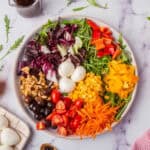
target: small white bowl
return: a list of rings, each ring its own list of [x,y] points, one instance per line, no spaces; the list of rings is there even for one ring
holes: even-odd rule
[[[106,24],[98,19],[93,17],[85,16],[71,15],[67,15],[69,16],[61,16],[53,18],[47,18],[47,20],[43,23],[42,23],[27,37],[26,38],[22,44],[22,46],[21,46],[16,59],[14,69],[14,82],[15,92],[18,98],[18,102],[22,109],[27,115],[30,119],[33,124],[35,125],[36,121],[35,120],[32,116],[31,114],[27,109],[25,105],[21,95],[19,91],[18,84],[18,78],[16,74],[17,67],[18,63],[18,60],[22,55],[24,51],[24,47],[25,47],[27,43],[33,36],[42,26],[42,25],[46,23],[48,19],[52,19],[50,20],[55,21],[60,17],[63,19],[73,19],[88,18],[92,20],[98,24],[104,26],[108,27],[112,30],[113,34],[113,35],[117,40],[120,34],[119,32],[110,26],[111,25]],[[126,115],[130,108],[135,98],[136,92],[137,92],[137,88],[138,84],[137,84],[134,89],[133,94],[132,92],[132,97],[126,109],[123,113],[119,122],[115,122],[112,124],[112,128],[116,126],[123,118]],[[124,43],[125,44],[127,45],[126,49],[130,52],[132,60],[132,64],[136,67],[136,71],[135,73],[138,77],[138,70],[136,61],[132,51],[126,40],[123,37]],[[61,137],[55,132],[57,131],[51,130],[46,130],[46,132],[50,133],[52,135]],[[80,137],[78,136],[67,136],[62,138],[71,139],[80,139]],[[110,131],[106,129],[101,133],[97,135],[99,135],[104,133],[108,131]],[[88,138],[90,137],[86,137],[84,138]]]

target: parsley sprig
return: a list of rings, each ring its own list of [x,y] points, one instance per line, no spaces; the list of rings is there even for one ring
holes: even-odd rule
[[[2,60],[8,55],[12,52],[19,47],[22,42],[24,38],[24,36],[19,37],[14,43],[13,43],[5,54],[5,55],[0,58],[0,62]]]
[[[9,38],[10,26],[10,20],[7,15],[5,15],[4,20],[5,24],[6,36],[6,42],[8,43]]]

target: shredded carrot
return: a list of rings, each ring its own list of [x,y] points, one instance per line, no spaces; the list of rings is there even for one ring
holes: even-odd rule
[[[76,131],[76,135],[80,136],[82,138],[84,136],[90,136],[94,138],[96,137],[96,135],[102,132],[106,129],[111,130],[111,126],[114,121],[115,123],[115,116],[119,107],[120,106],[114,107],[113,108],[110,104],[110,103],[103,104],[98,102],[99,101],[93,101],[95,102],[87,103],[85,104],[83,108],[79,111],[78,110],[78,114],[82,117],[81,123],[77,129]]]
[[[121,53],[121,50],[120,49],[116,49],[115,53],[113,54],[112,59],[114,59],[118,57]]]

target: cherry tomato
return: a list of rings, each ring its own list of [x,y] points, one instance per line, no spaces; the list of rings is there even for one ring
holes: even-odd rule
[[[54,116],[53,114],[52,121],[51,122],[52,126],[57,126],[63,123],[63,119],[62,116],[58,115],[60,114],[55,114]]]
[[[53,89],[51,93],[52,102],[55,104],[59,101],[61,97],[61,93],[56,89]]]
[[[54,111],[46,117],[47,122],[48,121],[51,121],[52,117],[57,113]]]
[[[59,135],[63,136],[67,136],[67,129],[66,128],[62,126],[58,126],[57,131]]]
[[[77,112],[74,110],[69,110],[68,112],[67,110],[66,116],[68,116],[70,118],[74,118],[76,116]]]
[[[62,126],[67,127],[69,120],[67,116],[66,115],[62,115],[62,117],[63,121]]]
[[[76,130],[79,125],[82,118],[80,117],[82,116],[76,115],[74,119],[72,120],[71,120],[70,124],[70,128],[74,130]]]
[[[71,105],[72,102],[70,98],[66,97],[64,97],[63,100],[65,104],[67,110],[68,109],[69,109]]]
[[[36,126],[37,131],[38,130],[42,130],[46,129],[46,124],[43,122],[41,121],[37,123]]]
[[[56,111],[58,114],[62,114],[66,112],[66,107],[64,101],[60,100],[56,103]]]
[[[106,52],[111,53],[109,54],[113,55],[115,51],[115,46],[111,44],[108,45],[107,44],[104,50]]]
[[[79,99],[75,101],[74,105],[79,109],[83,107],[83,100],[81,99]]]

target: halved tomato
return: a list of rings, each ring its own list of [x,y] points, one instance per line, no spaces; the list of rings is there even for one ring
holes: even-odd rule
[[[67,127],[67,126],[69,122],[69,120],[67,116],[66,115],[62,115],[62,117],[63,121],[62,126]]]
[[[53,115],[53,116],[51,120],[52,127],[53,126],[57,126],[63,123],[63,120],[61,115],[57,114]]]
[[[43,122],[41,121],[36,124],[36,129],[39,130],[45,130],[46,128],[46,124]]]
[[[58,126],[57,131],[59,135],[63,136],[67,136],[67,129],[66,128],[62,126]]]
[[[60,100],[56,103],[56,107],[54,108],[56,108],[56,112],[59,114],[64,114],[66,111],[66,107],[64,101]]]
[[[71,105],[72,101],[70,98],[66,97],[64,97],[63,100],[67,110],[68,109],[69,109]]]
[[[81,99],[77,99],[74,104],[78,109],[82,108],[83,106],[83,100]]]
[[[59,101],[61,97],[61,93],[56,89],[53,89],[51,93],[51,98],[53,103],[55,104]]]

